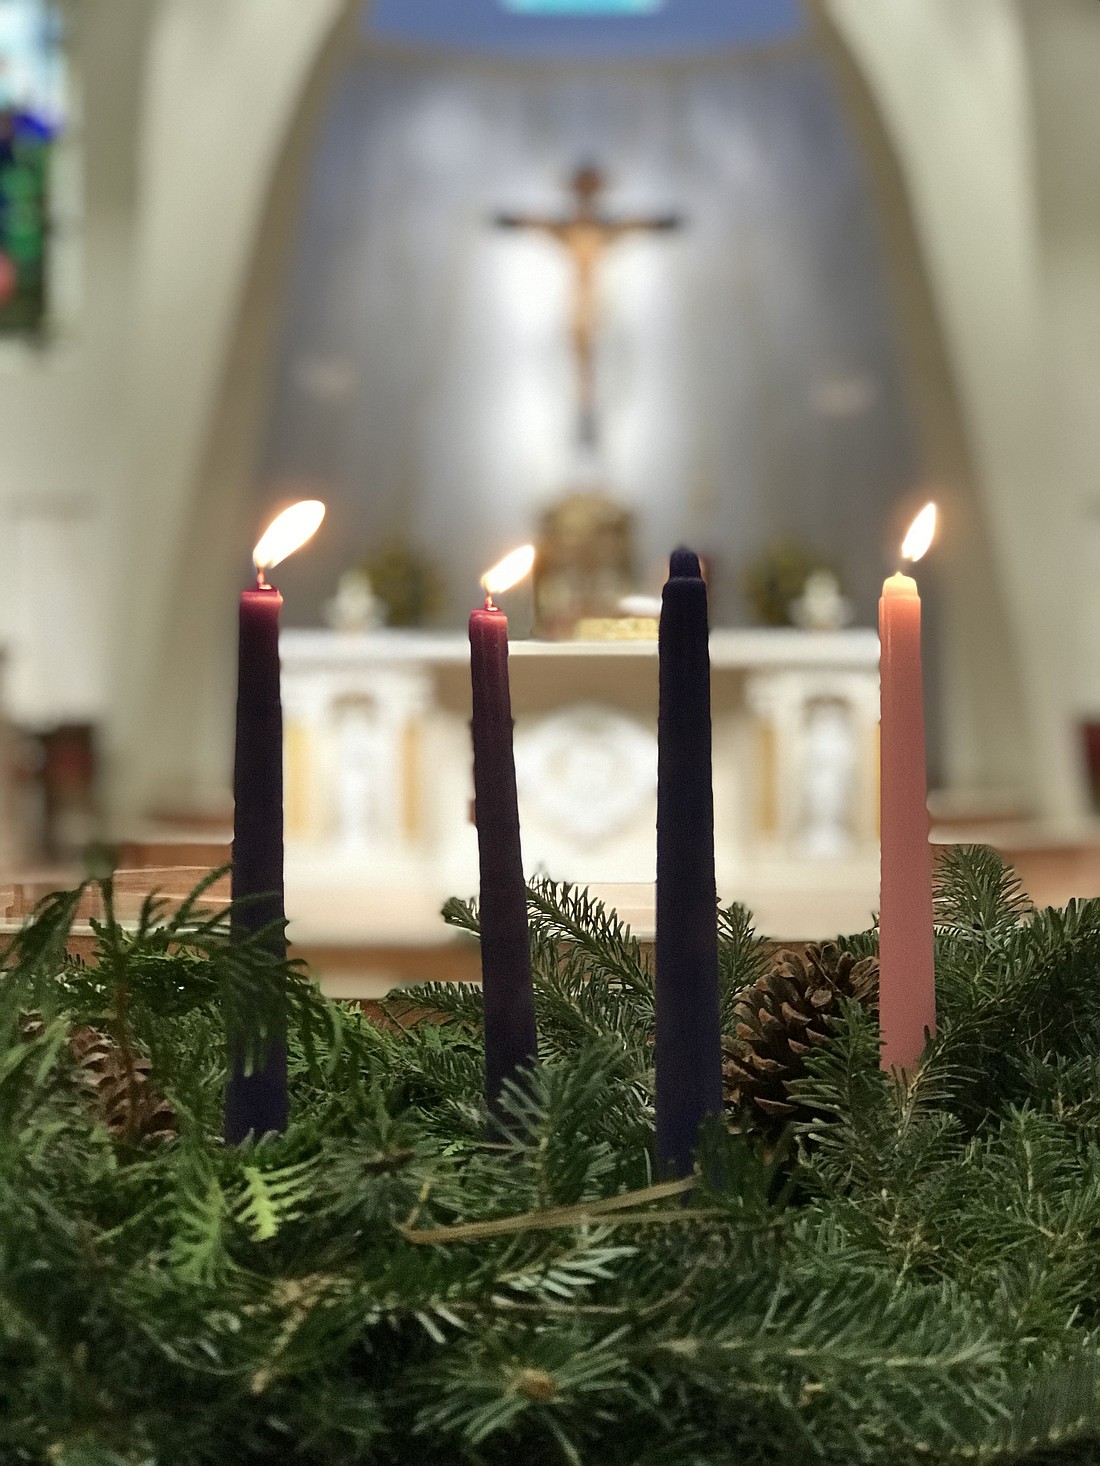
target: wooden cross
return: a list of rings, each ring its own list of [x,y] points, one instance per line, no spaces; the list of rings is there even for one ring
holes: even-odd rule
[[[579,442],[590,447],[596,443],[595,369],[595,340],[598,321],[595,286],[597,268],[608,248],[625,235],[643,232],[665,232],[679,227],[681,220],[675,216],[607,218],[596,208],[605,181],[602,172],[593,165],[583,165],[576,170],[571,184],[576,203],[574,214],[565,217],[501,214],[494,220],[499,227],[539,230],[559,241],[569,253],[573,268],[573,291],[570,332],[576,370]]]

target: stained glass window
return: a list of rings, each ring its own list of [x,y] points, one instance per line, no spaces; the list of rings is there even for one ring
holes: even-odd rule
[[[627,15],[650,14],[662,8],[663,0],[501,0],[505,9],[526,14],[577,15]]]
[[[367,38],[392,45],[450,48],[496,55],[622,60],[632,56],[706,54],[718,49],[786,41],[807,31],[802,0],[372,0],[363,10],[362,27]]]
[[[51,176],[53,156],[65,122],[65,73],[60,14],[52,0],[0,0],[0,334],[37,334],[45,323],[47,303]]]

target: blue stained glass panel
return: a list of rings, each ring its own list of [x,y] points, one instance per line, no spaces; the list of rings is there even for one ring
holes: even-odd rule
[[[65,79],[59,14],[50,0],[0,0],[0,334],[36,334],[43,326],[46,310],[50,169],[53,147],[65,121]]]
[[[375,0],[363,13],[362,29],[368,39],[404,46],[420,46],[510,58],[627,60],[631,58],[694,55],[790,40],[807,32],[802,0]]]
[[[564,15],[642,15],[651,14],[663,8],[665,0],[501,0],[504,9],[521,14]]]

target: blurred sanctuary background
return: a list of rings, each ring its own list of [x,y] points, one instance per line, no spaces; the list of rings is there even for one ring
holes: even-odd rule
[[[714,617],[716,780],[721,895],[754,900],[770,928],[793,937],[865,922],[876,893],[875,600],[909,519],[929,496],[940,502],[942,533],[922,571],[934,813],[939,836],[988,835],[1018,855],[1038,893],[1100,889],[1092,784],[1100,765],[1100,191],[1096,186],[1100,9],[1087,0],[374,0],[0,0],[0,640],[5,654],[3,858],[17,890],[54,877],[93,835],[110,834],[133,865],[195,867],[215,860],[229,832],[236,598],[262,525],[292,497],[322,497],[330,512],[314,544],[284,566],[288,885],[292,932],[328,972],[391,978],[444,939],[435,916],[440,895],[474,888],[464,627],[482,569],[520,541],[539,545],[536,581],[508,597],[516,650],[517,749],[527,863],[566,878],[617,884],[628,908],[651,880],[656,666],[651,612],[672,544],[688,541],[706,557]]]

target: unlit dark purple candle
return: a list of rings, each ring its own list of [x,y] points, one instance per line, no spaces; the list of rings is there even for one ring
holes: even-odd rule
[[[509,682],[507,618],[489,603],[485,609],[475,609],[470,616],[474,806],[479,849],[481,950],[484,1015],[486,1097],[491,1112],[496,1112],[503,1085],[537,1060],[537,1042],[530,959],[526,888],[522,863]]]
[[[713,805],[707,589],[695,553],[679,548],[671,557],[669,578],[664,588],[659,637],[659,680],[656,923],[656,1159],[662,1178],[690,1175],[699,1128],[705,1117],[721,1113],[722,1099]]]
[[[283,801],[282,722],[279,651],[279,613],[283,598],[273,587],[264,587],[243,591],[240,602],[239,663],[234,774],[234,810],[232,896],[249,900],[232,914],[233,932],[246,936],[271,927],[268,939],[275,957],[285,957],[283,873]],[[253,1039],[244,1032],[229,1033],[230,1070],[226,1097],[225,1136],[227,1143],[238,1143],[247,1137],[285,1129],[288,1116],[286,1033],[270,1033],[249,1066],[245,1061]]]

